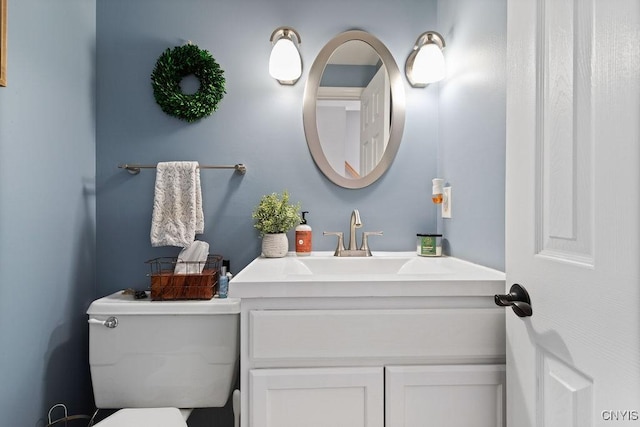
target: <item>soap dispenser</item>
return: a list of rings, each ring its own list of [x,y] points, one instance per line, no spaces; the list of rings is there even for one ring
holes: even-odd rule
[[[312,247],[312,228],[308,225],[306,220],[305,215],[309,213],[308,211],[302,211],[302,220],[300,224],[295,228],[296,254],[298,256],[306,256],[310,255]]]

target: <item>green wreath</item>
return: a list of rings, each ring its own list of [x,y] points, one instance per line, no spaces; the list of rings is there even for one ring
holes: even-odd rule
[[[210,53],[191,43],[166,50],[158,59],[151,77],[155,100],[164,112],[168,114],[191,123],[212,114],[217,108],[219,102],[225,94],[225,84],[224,73]],[[181,91],[180,83],[184,77],[193,74],[199,79],[200,85],[198,91],[192,94],[186,94]]]

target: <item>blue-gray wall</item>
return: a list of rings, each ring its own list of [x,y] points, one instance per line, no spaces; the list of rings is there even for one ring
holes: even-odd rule
[[[447,44],[445,54],[448,70],[447,79],[439,83],[438,173],[452,188],[452,219],[437,220],[447,242],[446,248],[451,255],[504,271],[505,206],[504,201],[505,179],[506,81],[506,0],[443,0],[438,2],[438,27]]]
[[[95,0],[54,0],[9,0],[8,28],[8,87],[0,87],[0,426],[43,426],[48,409],[56,402],[65,402],[72,413],[87,413],[92,407],[87,360],[86,306],[95,296],[95,206],[94,195],[95,163]]]
[[[92,404],[87,365],[86,308],[92,299],[128,286],[147,287],[145,260],[160,255],[175,255],[177,248],[150,248],[149,234],[154,178],[153,170],[132,177],[116,167],[123,162],[154,163],[167,160],[196,160],[204,164],[246,163],[250,170],[244,178],[230,171],[206,170],[202,172],[206,229],[203,239],[231,260],[235,272],[259,254],[260,242],[252,226],[251,211],[262,194],[285,189],[310,212],[316,250],[332,250],[335,242],[322,236],[322,230],[347,230],[350,210],[360,208],[366,230],[384,230],[385,235],[370,242],[375,250],[414,250],[416,233],[443,229],[453,255],[498,268],[504,266],[504,78],[505,0],[300,1],[112,0],[20,0],[9,4],[9,87],[0,89],[0,395],[0,422],[13,426],[43,426],[45,413],[54,402],[66,402],[73,413],[87,412]],[[307,151],[302,124],[302,99],[307,72],[316,54],[330,38],[353,27],[370,31],[388,46],[401,70],[415,40],[421,32],[435,28],[446,36],[449,68],[456,71],[448,80],[421,90],[406,86],[407,116],[402,145],[390,171],[378,182],[363,190],[339,189],[320,174]],[[152,97],[149,76],[161,51],[189,40],[210,51],[225,71],[228,92],[214,116],[189,125],[162,113]],[[268,76],[269,34],[279,25],[291,25],[302,34],[303,77],[294,87],[281,86]],[[431,179],[439,174],[454,186],[454,218],[443,223],[430,200]],[[191,426],[206,425],[203,416],[196,414]]]
[[[385,236],[370,241],[374,250],[413,250],[416,232],[435,231],[435,211],[429,203],[430,179],[435,174],[437,154],[437,87],[415,92],[406,87],[408,111],[403,142],[392,168],[379,182],[363,190],[347,190],[335,186],[317,170],[306,145],[302,122],[303,93],[309,67],[324,44],[342,31],[359,27],[376,35],[395,55],[401,69],[417,35],[436,24],[436,1],[406,0],[401,2],[373,1],[252,1],[216,2],[197,0],[97,0],[97,97],[98,101],[97,154],[97,249],[99,294],[106,294],[125,287],[148,287],[146,260],[161,255],[177,255],[178,248],[152,248],[149,241],[155,173],[147,170],[134,177],[116,167],[123,163],[153,164],[170,160],[196,160],[205,165],[245,163],[249,171],[243,177],[226,170],[205,170],[201,172],[206,233],[200,238],[210,243],[212,250],[229,258],[234,273],[260,254],[260,242],[250,214],[262,195],[287,188],[295,202],[300,200],[314,230],[314,250],[334,250],[336,240],[323,237],[321,231],[347,231],[351,209],[360,209],[366,230],[384,230]],[[164,50],[189,41],[210,51],[225,72],[227,93],[214,115],[192,125],[164,114],[154,101],[149,77],[157,59]],[[278,26],[291,25],[300,32],[304,70],[302,78],[293,87],[281,86],[268,75],[269,34]],[[222,410],[197,411],[189,421],[192,426],[209,425],[211,417],[220,425],[230,425],[229,407]]]
[[[366,230],[383,230],[386,235],[370,240],[374,250],[414,250],[416,232],[436,231],[436,211],[430,201],[431,181],[437,169],[437,87],[413,91],[406,83],[407,115],[403,141],[392,168],[380,181],[361,191],[339,188],[326,179],[315,166],[306,145],[302,121],[303,92],[308,71],[317,53],[330,39],[345,30],[359,28],[371,32],[386,44],[401,68],[419,33],[436,26],[436,1],[406,0],[399,2],[361,0],[351,1],[292,1],[288,0],[217,2],[198,0],[97,0],[97,88],[98,110],[97,147],[97,215],[98,291],[103,295],[128,286],[148,287],[144,261],[160,255],[177,255],[178,248],[152,248],[149,241],[155,171],[147,170],[134,177],[116,167],[123,163],[153,164],[169,160],[197,160],[203,165],[245,163],[249,171],[243,177],[226,170],[205,170],[201,171],[206,229],[202,239],[210,242],[212,250],[229,258],[234,273],[260,254],[260,241],[250,216],[253,208],[263,194],[288,189],[294,201],[300,201],[314,230],[314,250],[334,250],[335,238],[322,237],[322,231],[348,231],[349,212],[358,207]],[[155,103],[149,79],[157,58],[166,48],[182,44],[188,40],[210,51],[225,72],[227,93],[214,115],[192,125],[166,115]],[[281,25],[294,26],[302,38],[303,76],[295,86],[281,86],[267,74],[271,31]]]
[[[506,0],[481,0],[476,8],[471,0],[459,3],[460,15],[444,0],[369,1],[292,1],[288,0],[219,2],[200,0],[97,0],[97,88],[98,110],[97,147],[97,224],[98,293],[103,295],[125,287],[148,287],[145,260],[158,256],[177,254],[178,248],[152,248],[148,242],[155,175],[151,169],[133,177],[116,167],[123,163],[153,164],[170,160],[196,160],[203,164],[246,163],[249,172],[243,177],[226,170],[202,170],[206,233],[201,237],[210,243],[213,251],[230,258],[235,273],[260,253],[260,241],[252,226],[251,211],[263,194],[288,189],[294,200],[301,202],[314,230],[314,250],[334,250],[335,241],[322,236],[322,231],[347,231],[350,210],[359,208],[366,230],[384,230],[385,236],[371,240],[371,247],[380,250],[414,250],[416,233],[443,229],[452,252],[463,258],[501,269],[504,265],[504,72]],[[401,69],[417,37],[424,31],[434,29],[444,33],[452,55],[459,40],[471,69],[465,69],[464,61],[451,67],[469,75],[498,74],[478,80],[444,82],[415,90],[405,82],[407,113],[403,141],[391,169],[380,181],[362,190],[340,189],[321,175],[308,152],[302,124],[302,103],[307,74],[318,51],[336,34],[355,27],[371,32],[386,44]],[[158,57],[166,49],[189,41],[211,52],[225,72],[227,93],[213,116],[190,125],[163,113],[153,99],[149,77]],[[294,87],[281,86],[268,75],[269,34],[280,25],[290,25],[300,32],[304,74]],[[441,175],[454,186],[454,218],[444,226],[430,200],[432,178]],[[482,46],[483,60],[472,61],[478,53],[472,35],[492,43]],[[229,412],[211,416],[215,419],[229,419]],[[473,145],[463,139],[464,134],[473,136]],[[204,425],[205,416],[191,425]],[[486,22],[497,24],[486,30]]]

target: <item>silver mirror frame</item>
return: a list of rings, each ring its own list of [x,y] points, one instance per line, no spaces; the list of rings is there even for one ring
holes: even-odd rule
[[[352,189],[358,189],[366,187],[377,181],[388,169],[396,156],[402,137],[405,121],[406,108],[403,81],[400,71],[391,53],[381,41],[366,31],[356,30],[351,30],[342,33],[330,40],[320,51],[310,69],[304,93],[303,110],[303,121],[306,140],[313,159],[317,166],[330,181],[342,187]],[[392,113],[389,140],[383,156],[377,166],[366,176],[356,179],[352,179],[344,177],[334,170],[327,159],[322,148],[317,127],[316,98],[324,69],[335,50],[344,43],[352,40],[361,41],[367,43],[377,52],[386,68],[389,76],[391,91],[391,109]]]

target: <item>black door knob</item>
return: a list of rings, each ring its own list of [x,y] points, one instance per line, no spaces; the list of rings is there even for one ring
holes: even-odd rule
[[[528,317],[532,315],[532,309],[529,295],[525,288],[518,284],[512,285],[508,294],[498,294],[494,296],[495,304],[499,306],[511,307],[516,315],[520,317]]]

